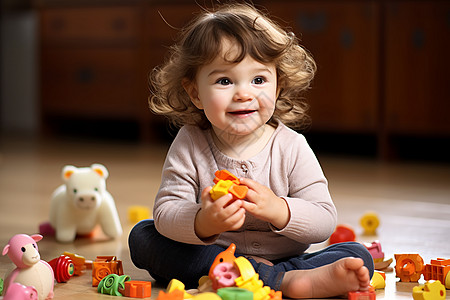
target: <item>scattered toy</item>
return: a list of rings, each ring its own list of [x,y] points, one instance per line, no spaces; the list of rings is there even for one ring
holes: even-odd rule
[[[446,297],[446,290],[443,284],[438,280],[434,281],[428,281],[423,285],[415,286],[412,293],[413,297],[414,300],[438,300],[445,299]]]
[[[363,234],[366,235],[376,235],[376,230],[378,227],[380,223],[378,215],[374,212],[367,212],[362,216],[360,220],[360,224],[363,228],[364,230]]]
[[[424,263],[422,257],[418,254],[394,254],[396,261],[395,272],[396,270],[396,277],[400,278],[400,282],[417,282],[420,278],[424,269]]]
[[[33,286],[26,286],[16,282],[12,282],[6,291],[3,297],[3,300],[38,300],[38,293],[35,287]]]
[[[347,225],[339,224],[341,225],[337,225],[335,230],[334,233],[330,236],[329,241],[329,245],[344,242],[349,242],[354,241],[356,240],[356,236],[354,231],[352,227],[348,225]]]
[[[135,281],[131,280],[125,282],[125,289],[122,293],[123,296],[135,298],[142,298],[151,297],[151,282],[143,281]]]
[[[45,261],[40,259],[40,255],[38,249],[37,242],[43,239],[41,235],[35,235],[17,234],[12,237],[4,248],[2,254],[4,255],[8,254],[8,256],[17,267],[6,277],[4,290],[7,290],[14,283],[19,283],[25,286],[35,286],[39,300],[49,299],[53,298],[54,276],[51,266]],[[21,289],[17,285],[14,289]]]
[[[125,289],[125,282],[130,280],[130,277],[127,275],[124,275],[110,274],[106,276],[99,282],[97,289],[98,293],[116,296],[122,296],[122,291],[126,290]]]
[[[135,205],[134,206],[130,206],[128,209],[128,219],[129,223],[134,224],[135,224],[142,220],[151,218],[150,217],[150,210],[148,207]]]
[[[52,267],[56,281],[59,283],[64,283],[68,281],[74,274],[74,265],[71,258],[69,256],[61,255],[59,257],[52,260],[48,262],[51,267]]]
[[[103,231],[108,237],[114,238],[122,235],[122,229],[119,218],[113,198],[110,193],[106,190],[106,180],[109,174],[106,168],[100,164],[93,164],[91,167],[79,168],[69,165],[64,167],[62,173],[62,177],[64,184],[57,188],[52,196],[50,212],[50,224],[55,231],[57,241],[62,242],[72,242],[75,238],[77,234],[85,235],[91,233],[97,224],[100,224]],[[40,227],[45,227],[44,224]]]
[[[122,261],[117,259],[115,256],[98,256],[93,263],[92,272],[92,286],[97,287],[101,280],[105,277],[110,274],[124,275],[123,270]]]

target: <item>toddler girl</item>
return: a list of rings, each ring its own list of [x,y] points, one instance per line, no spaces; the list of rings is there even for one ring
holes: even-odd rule
[[[184,28],[177,43],[171,49],[171,56],[164,66],[154,71],[151,80],[153,94],[150,100],[150,107],[154,112],[168,116],[173,123],[181,127],[168,152],[162,173],[162,181],[154,205],[154,220],[141,221],[132,230],[129,237],[130,252],[133,263],[139,268],[146,269],[154,279],[166,282],[174,278],[182,281],[188,287],[197,287],[200,276],[207,275],[214,258],[232,243],[237,244],[236,255],[247,257],[266,286],[282,291],[284,297],[299,298],[316,298],[342,295],[350,291],[367,289],[373,270],[373,260],[366,248],[358,243],[335,244],[315,253],[306,253],[310,244],[325,241],[332,233],[336,224],[336,211],[328,190],[327,181],[315,156],[302,135],[291,129],[303,125],[307,119],[302,94],[309,86],[315,71],[315,64],[309,53],[302,48],[293,34],[285,32],[265,15],[249,4],[223,5],[212,12],[205,11]],[[232,201],[230,193],[212,202],[210,191],[215,171],[226,169],[239,177],[241,183],[249,188],[245,199]]]

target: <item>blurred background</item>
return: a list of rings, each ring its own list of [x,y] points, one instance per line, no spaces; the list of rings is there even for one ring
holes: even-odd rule
[[[348,155],[360,155],[383,160],[426,160],[449,161],[450,109],[449,69],[450,65],[450,1],[325,1],[260,1],[254,0],[255,5],[268,11],[282,25],[293,30],[318,63],[318,72],[312,88],[306,95],[311,107],[312,125],[303,132],[317,152]],[[168,46],[172,44],[178,29],[203,7],[212,7],[217,1],[85,0],[2,0],[1,27],[1,80],[0,121],[2,134],[23,134],[35,137],[69,137],[118,140],[139,143],[170,142],[174,133],[167,125],[165,119],[154,115],[147,109],[148,85],[148,72],[163,61]]]

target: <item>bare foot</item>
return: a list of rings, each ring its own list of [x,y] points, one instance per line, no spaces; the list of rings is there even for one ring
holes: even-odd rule
[[[364,266],[363,260],[358,258],[343,258],[331,264],[314,269],[308,270],[296,270],[286,272],[281,287],[282,295],[292,298],[321,298],[341,296],[351,291],[366,290],[369,288],[370,280],[368,269]]]

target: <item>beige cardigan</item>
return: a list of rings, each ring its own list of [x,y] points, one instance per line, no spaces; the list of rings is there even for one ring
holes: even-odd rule
[[[311,243],[324,242],[331,234],[336,226],[337,213],[328,190],[328,184],[316,157],[302,135],[279,123],[276,130],[268,143],[262,151],[249,160],[242,161],[231,158],[220,152],[213,142],[210,130],[203,130],[194,126],[185,126],[179,131],[168,152],[162,173],[162,182],[155,200],[154,211],[155,226],[160,233],[167,237],[180,242],[194,244],[217,244],[227,248],[232,241],[237,247],[237,254],[260,256],[270,260],[293,256],[303,253]],[[247,177],[271,188],[275,194],[285,199],[289,206],[291,218],[286,227],[279,231],[268,223],[247,214],[245,223],[240,230],[222,233],[210,241],[206,242],[198,238],[194,231],[194,219],[201,206],[200,194],[205,187],[213,185],[214,171],[225,168],[239,177]]]

